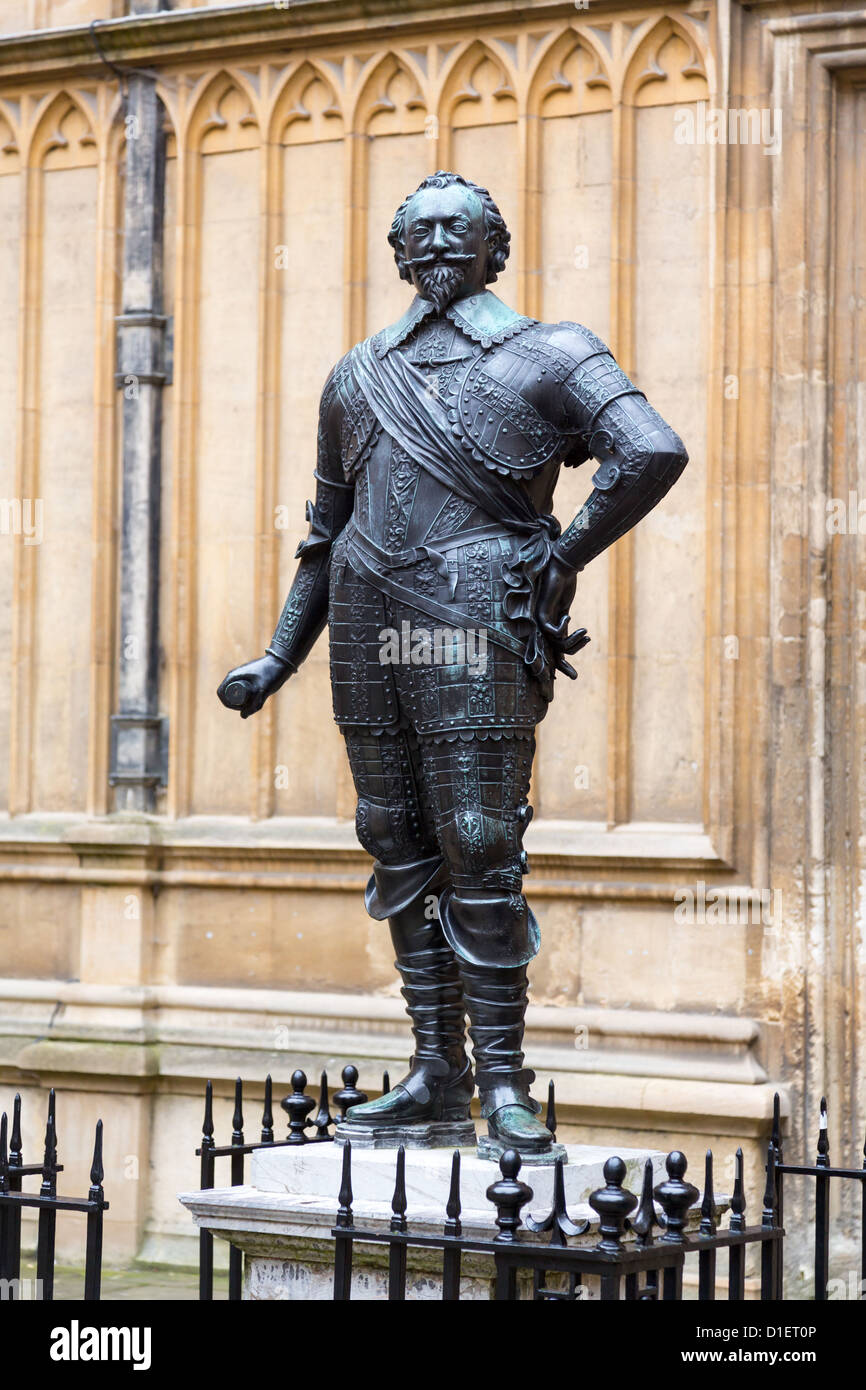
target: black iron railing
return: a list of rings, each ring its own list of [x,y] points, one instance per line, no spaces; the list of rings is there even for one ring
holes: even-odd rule
[[[597,1280],[601,1301],[682,1300],[686,1256],[698,1255],[700,1300],[715,1299],[717,1252],[728,1250],[728,1299],[739,1300],[745,1296],[745,1251],[751,1244],[761,1248],[760,1298],[775,1299],[776,1272],[783,1232],[775,1221],[772,1180],[768,1181],[760,1225],[746,1225],[742,1181],[742,1153],[738,1150],[738,1176],[727,1230],[717,1230],[711,1184],[703,1199],[700,1230],[687,1234],[686,1221],[700,1194],[697,1188],[685,1181],[686,1157],[678,1150],[667,1155],[667,1179],[653,1188],[653,1160],[646,1159],[641,1199],[622,1187],[627,1167],[619,1156],[611,1156],[604,1165],[605,1186],[593,1192],[587,1201],[599,1217],[598,1240],[592,1247],[569,1245],[568,1240],[589,1231],[589,1222],[574,1223],[566,1209],[562,1158],[556,1160],[552,1209],[544,1219],[522,1218],[522,1211],[533,1199],[532,1187],[520,1180],[520,1156],[512,1150],[500,1158],[500,1178],[488,1187],[486,1197],[495,1206],[497,1234],[487,1239],[462,1234],[459,1150],[453,1155],[451,1188],[442,1234],[412,1232],[406,1219],[405,1150],[398,1149],[390,1230],[356,1227],[352,1209],[351,1144],[345,1144],[335,1239],[333,1298],[338,1301],[350,1300],[354,1244],[385,1245],[389,1250],[388,1301],[403,1301],[406,1297],[408,1249],[424,1249],[442,1253],[442,1300],[459,1301],[462,1259],[466,1254],[491,1256],[494,1265],[493,1300],[510,1301],[520,1298],[520,1273],[532,1273],[531,1297],[537,1301],[577,1301],[588,1295],[587,1279]],[[566,1277],[562,1288],[547,1284],[551,1274]],[[525,1238],[549,1232],[549,1242],[543,1245]],[[712,1183],[711,1159],[708,1155],[708,1174]],[[654,1228],[663,1231],[659,1239],[654,1239]]]
[[[18,1299],[21,1292],[21,1217],[23,1207],[36,1208],[38,1212],[36,1281],[37,1298],[50,1302],[54,1297],[55,1243],[57,1212],[72,1211],[87,1215],[84,1301],[100,1300],[103,1233],[103,1214],[108,1208],[102,1185],[104,1176],[102,1152],[103,1138],[102,1120],[97,1120],[88,1195],[84,1198],[66,1198],[57,1194],[57,1175],[64,1170],[57,1157],[56,1101],[53,1088],[49,1093],[43,1162],[27,1166],[23,1160],[21,1129],[21,1096],[14,1097],[11,1135],[5,1111],[0,1118],[0,1286],[3,1298]],[[39,1177],[41,1181],[38,1193],[25,1192],[23,1181],[29,1177]]]
[[[812,1178],[815,1184],[814,1217],[814,1300],[827,1301],[830,1270],[830,1183],[834,1180],[859,1182],[861,1189],[860,1218],[860,1299],[866,1298],[866,1142],[864,1142],[864,1163],[862,1169],[831,1167],[830,1158],[826,1099],[821,1099],[816,1159],[813,1165],[794,1165],[784,1163],[779,1098],[778,1093],[775,1097],[771,1145],[774,1161],[775,1201],[781,1225],[784,1208],[784,1176],[788,1175]],[[784,1296],[781,1265],[777,1273],[777,1299]]]
[[[409,1224],[403,1149],[396,1151],[394,1190],[388,1227],[356,1227],[353,1211],[351,1144],[345,1144],[334,1239],[334,1299],[350,1299],[355,1244],[386,1246],[388,1250],[388,1300],[401,1301],[406,1297],[409,1251],[439,1252],[443,1301],[459,1300],[464,1256],[488,1255],[493,1261],[492,1298],[503,1301],[528,1296],[540,1301],[574,1301],[588,1296],[590,1280],[602,1300],[682,1300],[687,1269],[698,1301],[713,1301],[723,1289],[729,1301],[745,1299],[748,1249],[757,1251],[756,1286],[762,1301],[783,1300],[784,1175],[810,1176],[815,1182],[815,1299],[827,1298],[830,1240],[830,1181],[848,1179],[861,1183],[861,1290],[866,1288],[866,1170],[830,1167],[824,1101],[816,1164],[797,1166],[783,1162],[779,1099],[776,1095],[759,1220],[748,1224],[742,1149],[736,1150],[733,1192],[726,1200],[727,1224],[721,1229],[714,1188],[712,1151],[706,1153],[703,1192],[686,1180],[687,1160],[677,1149],[667,1155],[665,1180],[654,1185],[652,1162],[647,1160],[640,1197],[624,1188],[625,1164],[613,1154],[604,1166],[605,1185],[587,1199],[599,1218],[596,1244],[575,1243],[589,1232],[589,1222],[576,1223],[567,1212],[562,1159],[555,1166],[552,1208],[542,1220],[521,1214],[533,1198],[532,1188],[520,1178],[521,1166],[517,1153],[503,1155],[499,1177],[486,1191],[495,1211],[496,1236],[466,1235],[461,1222],[460,1152],[454,1151],[450,1190],[440,1233]],[[244,1183],[244,1155],[258,1148],[332,1141],[334,1121],[329,1110],[327,1076],[323,1072],[318,1102],[307,1094],[305,1073],[294,1072],[291,1093],[280,1103],[289,1116],[289,1138],[274,1140],[271,1077],[267,1078],[261,1143],[244,1143],[241,1082],[237,1083],[232,1143],[217,1149],[213,1142],[212,1089],[208,1082],[202,1149],[202,1187],[214,1187],[214,1159],[231,1156],[231,1185]],[[349,1065],[342,1071],[343,1089],[332,1098],[342,1114],[368,1097],[357,1089],[358,1069]],[[213,1297],[213,1249],[211,1232],[201,1231],[201,1298]],[[229,1298],[241,1298],[242,1254],[231,1247]],[[550,1084],[546,1125],[556,1134],[555,1094]],[[382,1091],[390,1089],[386,1073]]]
[[[292,1091],[279,1103],[289,1116],[289,1133],[285,1140],[275,1140],[274,1130],[272,1077],[266,1077],[260,1142],[245,1143],[243,1112],[243,1083],[241,1077],[236,1080],[232,1135],[230,1145],[216,1146],[214,1141],[213,1100],[212,1081],[207,1081],[201,1146],[195,1153],[200,1157],[200,1179],[202,1191],[214,1188],[216,1159],[230,1157],[230,1183],[233,1187],[243,1185],[245,1178],[245,1160],[247,1155],[261,1148],[275,1148],[334,1141],[331,1131],[336,1122],[330,1113],[327,1072],[321,1073],[318,1107],[314,1116],[308,1119],[310,1111],[316,1108],[316,1100],[306,1094],[307,1078],[303,1071],[297,1069],[292,1076]],[[213,1237],[209,1231],[201,1229],[199,1239],[199,1300],[213,1300]],[[358,1070],[351,1064],[344,1067],[342,1073],[343,1088],[333,1096],[343,1118],[349,1106],[366,1102],[368,1096],[357,1088]],[[231,1245],[229,1256],[229,1301],[240,1301],[242,1287],[242,1252]],[[383,1091],[390,1089],[389,1077],[386,1071],[383,1077]],[[311,1136],[305,1133],[310,1127],[315,1131]]]

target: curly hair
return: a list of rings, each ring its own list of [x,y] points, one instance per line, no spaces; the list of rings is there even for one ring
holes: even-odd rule
[[[476,195],[481,203],[484,216],[484,231],[489,253],[486,280],[487,284],[495,281],[505,266],[509,254],[511,235],[501,214],[489,191],[470,180],[451,172],[440,170],[422,180],[417,189],[402,202],[395,215],[388,236],[388,241],[394,250],[394,257],[402,280],[411,281],[411,275],[405,259],[405,229],[407,209],[415,194],[429,188],[444,188],[454,185],[461,185]]]

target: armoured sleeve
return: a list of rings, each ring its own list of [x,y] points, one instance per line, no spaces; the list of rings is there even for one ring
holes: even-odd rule
[[[315,504],[307,501],[306,514],[309,525],[308,536],[299,544],[296,554],[299,564],[282,612],[267,651],[297,670],[312,648],[327,622],[328,610],[328,572],[332,545],[350,517],[353,507],[354,485],[346,480],[341,466],[339,400],[334,371],[327,380],[321,399],[318,431]]]
[[[579,437],[583,456],[597,459],[600,465],[593,478],[594,490],[559,540],[555,549],[565,563],[579,570],[629,530],[661,500],[681,474],[689,458],[682,441],[623,372],[604,343],[579,325],[560,325],[573,333],[570,350],[580,349],[581,359],[562,386],[564,414]]]

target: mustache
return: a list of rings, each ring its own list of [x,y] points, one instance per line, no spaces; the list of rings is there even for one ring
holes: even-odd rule
[[[444,254],[435,253],[412,258],[407,256],[405,264],[416,269],[431,268],[438,266],[452,266],[459,267],[471,263],[475,258],[473,254],[462,254],[452,253]]]

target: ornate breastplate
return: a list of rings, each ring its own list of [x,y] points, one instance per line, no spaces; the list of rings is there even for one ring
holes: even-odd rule
[[[386,350],[404,353],[427,380],[429,391],[446,407],[453,434],[481,467],[526,482],[538,476],[547,466],[563,459],[575,445],[575,433],[564,411],[564,386],[576,367],[575,357],[549,342],[550,327],[515,315],[494,338],[484,337],[462,321],[453,308],[444,316],[422,320]],[[342,452],[347,478],[382,452],[376,445],[382,431],[347,367],[340,384],[344,410]],[[386,333],[372,340],[382,346]]]
[[[559,401],[558,389],[574,369],[574,358],[552,347],[544,338],[545,326],[527,321],[523,330],[502,344],[485,351],[452,384],[447,403],[454,433],[484,468],[521,479],[532,478],[546,466],[560,458],[569,447],[571,434],[564,414],[558,411],[560,418],[549,418],[549,411],[542,415],[532,402],[542,394],[546,400]],[[535,389],[548,377],[551,390]]]

